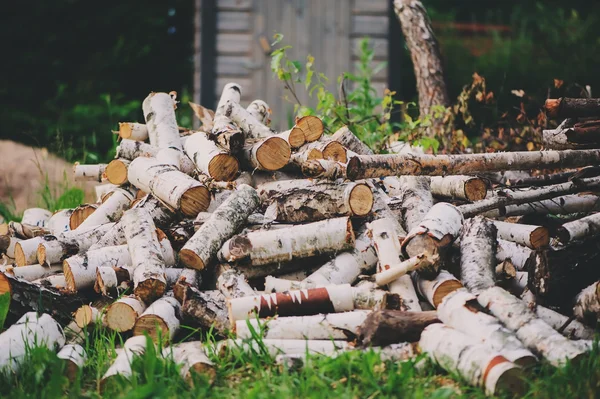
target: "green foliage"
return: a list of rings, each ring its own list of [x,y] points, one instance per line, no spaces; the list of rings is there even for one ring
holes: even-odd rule
[[[9,292],[8,292],[1,295],[0,296],[0,331],[2,331],[6,318],[8,314],[11,298],[11,296]]]

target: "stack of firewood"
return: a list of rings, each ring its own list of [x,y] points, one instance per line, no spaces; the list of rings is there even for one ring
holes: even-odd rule
[[[401,142],[390,145],[390,154],[376,156],[347,127],[326,135],[321,120],[314,116],[299,117],[291,129],[280,133],[269,129],[271,109],[262,101],[254,101],[245,109],[240,103],[241,86],[227,84],[215,112],[191,103],[203,126],[196,132],[177,127],[175,94],[151,93],[143,102],[145,124],[121,122],[116,159],[105,165],[74,165],[75,179],[105,182],[97,186],[98,202],[54,213],[38,208],[26,210],[22,221],[0,225],[0,247],[6,260],[0,279],[0,293],[10,293],[13,325],[0,336],[0,348],[10,344],[11,356],[0,352],[0,366],[19,367],[30,339],[42,336],[47,347],[58,347],[71,372],[84,365],[86,356],[81,339],[93,324],[130,336],[103,380],[117,374],[131,376],[130,357],[145,351],[145,334],[170,345],[165,353],[181,364],[185,378],[192,372],[215,374],[202,342],[179,342],[181,324],[212,331],[222,338],[232,331],[238,339],[225,339],[210,349],[219,355],[233,345],[252,351],[258,343],[247,339],[262,334],[264,346],[285,368],[305,364],[307,353],[333,355],[346,350],[376,346],[384,359],[405,360],[423,351],[440,366],[493,393],[506,388],[519,393],[526,368],[543,359],[558,367],[587,355],[600,309],[600,215],[599,210],[600,154],[600,135],[591,122],[568,119],[556,131],[576,147],[584,140],[586,149],[432,156]],[[571,118],[600,116],[599,100],[549,100],[549,114]]]

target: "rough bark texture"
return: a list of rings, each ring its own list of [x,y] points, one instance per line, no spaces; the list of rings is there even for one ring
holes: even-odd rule
[[[147,335],[155,342],[161,342],[168,343],[172,341],[180,327],[180,318],[181,306],[176,298],[168,296],[164,296],[151,304],[136,321],[133,330],[133,335]]]
[[[415,284],[420,295],[426,298],[429,303],[435,308],[437,308],[444,298],[451,293],[463,287],[462,283],[446,270],[440,270],[439,274],[432,280],[425,279],[417,274],[414,274]]]
[[[68,257],[86,251],[114,226],[114,223],[107,223],[102,225],[85,228],[81,230],[68,231],[58,236],[43,236],[37,251],[37,257],[40,264],[48,265],[61,262]]]
[[[510,261],[518,271],[523,271],[529,269],[530,263],[534,262],[535,258],[534,251],[526,247],[513,242],[500,239],[498,239],[497,244],[496,261],[499,262]]]
[[[256,191],[251,187],[247,185],[240,185],[225,201],[221,206],[214,211],[208,221],[205,222],[185,245],[179,253],[180,260],[188,267],[194,268],[200,270],[204,269],[213,259],[223,244],[235,234],[240,231],[246,222],[249,215],[257,209],[260,204],[260,199]]]
[[[526,246],[533,249],[537,249],[545,247],[549,245],[550,239],[549,233],[547,227],[497,221],[491,222],[497,227],[497,235],[499,239],[510,241]]]
[[[331,139],[340,143],[345,147],[350,150],[360,155],[374,155],[373,151],[356,136],[353,134],[347,126],[343,126],[343,127],[337,130],[331,137]]]
[[[488,186],[485,180],[479,177],[457,175],[455,176],[436,176],[432,177],[430,182],[431,192],[434,196],[459,200],[475,201],[484,199],[486,197]]]
[[[212,142],[204,132],[196,132],[187,139],[184,146],[185,152],[192,160],[200,171],[212,178],[219,181],[231,181],[235,179],[239,169],[239,163],[236,158],[231,155],[225,150],[219,147],[213,142]]]
[[[576,302],[573,310],[576,317],[580,320],[592,326],[595,326],[600,315],[600,282],[597,281],[581,291],[576,298]]]
[[[393,201],[398,203],[401,216],[401,221],[405,229],[409,231],[416,227],[423,219],[433,205],[433,199],[430,187],[430,180],[425,177],[402,176],[400,177],[393,177],[384,179],[383,183],[389,195],[393,198]]]
[[[431,324],[440,322],[435,311],[419,312],[409,312],[393,310],[379,310],[370,313],[359,329],[359,341],[363,347],[376,346],[383,346],[403,342],[413,342],[418,341],[424,328]]]
[[[225,115],[226,107],[229,101],[231,101],[239,103],[241,98],[241,86],[236,83],[228,83],[224,87],[217,107],[215,113],[212,130],[212,134],[215,138],[216,142],[224,148],[228,150],[232,153],[238,153],[241,149],[244,143],[244,137],[240,129],[231,122],[230,118]]]
[[[461,279],[467,289],[476,294],[495,285],[496,250],[497,240],[496,235],[497,231],[494,223],[480,216],[479,216],[466,221],[461,237],[460,245],[461,261]]]
[[[547,99],[545,103],[545,108],[547,115],[551,118],[567,118],[590,117],[596,117],[600,116],[600,98],[563,98],[556,99]]]
[[[256,295],[256,293],[248,283],[244,275],[233,268],[230,268],[221,273],[217,279],[217,287],[226,298],[237,298]]]
[[[562,243],[567,244],[572,241],[579,240],[592,236],[597,236],[600,232],[600,213],[597,213],[563,224],[559,231],[559,237]]]
[[[516,205],[512,205],[506,206],[486,212],[482,215],[493,218],[500,217],[520,216],[532,214],[544,215],[549,214],[556,215],[583,212],[600,211],[600,196],[592,194],[582,193],[577,194],[562,196],[551,199]]]
[[[171,148],[182,149],[175,113],[176,103],[173,97],[166,93],[150,93],[143,103],[142,106],[146,123],[150,144],[160,148]]]
[[[269,126],[271,121],[270,119],[271,117],[272,111],[268,104],[261,100],[255,100],[250,103],[246,109],[253,117],[260,121],[263,125]]]
[[[312,159],[301,164],[301,170],[304,175],[311,178],[319,178],[331,180],[335,180],[345,178],[346,172],[346,167],[344,164],[334,161],[322,159]]]
[[[182,314],[184,322],[197,326],[205,330],[213,329],[213,331],[220,335],[225,336],[227,330],[231,329],[225,298],[221,292],[217,291],[200,291],[192,287],[188,286],[185,290],[182,300]]]

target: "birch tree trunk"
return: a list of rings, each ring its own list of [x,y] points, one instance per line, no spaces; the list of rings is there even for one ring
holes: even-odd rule
[[[301,164],[301,170],[304,175],[311,178],[319,178],[333,180],[341,179],[345,178],[346,172],[346,168],[344,164],[334,161],[322,159],[316,159],[307,161]]]
[[[399,202],[403,227],[408,231],[412,230],[422,221],[433,205],[433,199],[429,179],[425,177],[403,176],[397,178],[394,177],[383,179],[383,183],[389,195]]]
[[[349,218],[336,218],[308,224],[293,226],[288,228],[266,231],[257,231],[242,235],[235,236],[224,243],[218,254],[219,260],[228,262],[244,261],[256,266],[272,263],[288,261],[293,259],[313,256],[351,249],[354,245],[354,233]]]
[[[244,275],[231,268],[229,268],[221,273],[217,279],[217,287],[226,298],[237,298],[256,295],[256,293],[252,287],[248,283]]]
[[[7,267],[4,273],[9,274],[17,278],[28,281],[33,281],[52,275],[62,272],[62,266],[58,264],[48,266],[38,265],[31,265],[19,267]]]
[[[101,391],[109,383],[110,379],[116,375],[120,375],[128,380],[133,374],[132,365],[133,359],[141,355],[146,351],[147,339],[143,336],[135,336],[128,339],[125,342],[122,349],[112,364],[103,376],[100,383]]]
[[[180,372],[183,379],[188,383],[193,385],[193,374],[195,373],[206,376],[211,384],[216,377],[216,373],[214,364],[208,357],[200,341],[193,341],[191,342],[183,342],[163,349],[163,357],[172,359],[180,368]]]
[[[576,318],[592,326],[595,326],[600,315],[600,282],[597,281],[581,291],[581,292],[576,298],[576,302],[573,310]]]
[[[549,214],[555,215],[576,213],[581,212],[600,211],[600,198],[593,194],[582,193],[580,194],[567,195],[545,200],[532,202],[519,205],[514,205],[504,206],[498,209],[494,209],[483,214],[484,216],[492,218],[502,217],[519,216],[534,214],[544,215]]]
[[[501,262],[508,260],[513,264],[518,271],[523,271],[528,269],[530,264],[534,262],[535,255],[534,251],[526,247],[513,242],[500,239],[498,239],[497,246],[496,261]]]
[[[479,216],[466,221],[461,235],[460,248],[461,258],[460,262],[461,274],[461,280],[469,291],[476,294],[495,285],[496,252],[497,242],[497,230],[495,225],[491,221]]]
[[[249,215],[257,209],[260,204],[260,199],[257,193],[252,187],[242,184],[229,196],[221,206],[214,211],[208,221],[203,224],[193,236],[184,246],[179,253],[179,257],[182,263],[189,267],[199,270],[203,269],[209,265],[223,244],[235,234],[240,231],[246,222]]]
[[[173,148],[181,150],[182,146],[175,114],[176,102],[172,96],[166,93],[153,93],[149,94],[143,102],[142,106],[150,143],[152,145],[161,148]]]
[[[109,197],[75,229],[80,232],[96,226],[118,221],[121,217],[124,211],[129,208],[134,197],[129,191],[121,189],[115,189]]]
[[[37,263],[37,250],[40,244],[44,242],[44,238],[40,236],[25,240],[22,240],[15,243],[14,254],[15,262],[17,266],[21,266],[32,265]]]
[[[564,224],[559,229],[558,235],[562,243],[567,244],[572,241],[576,240],[580,240],[590,236],[595,236],[600,234],[600,213],[596,213]]]
[[[205,133],[201,132],[196,132],[187,139],[185,145],[185,153],[189,156],[200,171],[212,178],[219,181],[230,181],[234,180],[239,170],[239,161],[225,150],[218,147],[215,143],[211,141]]]
[[[47,222],[46,227],[53,235],[57,235],[70,230],[69,221],[71,215],[74,209],[63,209],[54,213]]]
[[[429,303],[435,308],[437,308],[446,296],[455,291],[463,287],[462,283],[446,270],[440,270],[440,273],[432,280],[425,279],[417,274],[413,275],[417,289],[420,295],[426,298]]]
[[[145,124],[143,124],[132,122],[119,122],[119,136],[123,139],[127,139],[144,142],[149,138],[148,130]]]
[[[226,333],[231,327],[228,316],[226,299],[220,291],[200,291],[192,287],[187,286],[182,297],[182,314],[185,322],[198,327],[208,330],[212,329],[216,334],[226,337]]]
[[[353,134],[347,126],[343,126],[343,127],[337,130],[331,137],[332,140],[340,143],[346,148],[360,155],[374,155],[373,151],[356,136]]]
[[[174,297],[164,296],[151,304],[136,321],[133,330],[133,336],[139,335],[143,336],[147,334],[155,342],[162,342],[166,344],[173,341],[175,334],[179,331],[180,325],[180,319],[181,305]]]
[[[546,227],[496,221],[492,222],[496,226],[498,234],[498,238],[501,239],[514,242],[518,244],[526,246],[533,249],[537,249],[545,247],[549,245],[550,239],[549,233]]]
[[[125,332],[133,330],[137,319],[141,316],[146,309],[146,304],[136,296],[132,295],[122,297],[109,306],[106,311],[105,319],[107,327],[116,332]]]
[[[262,100],[255,100],[250,103],[246,109],[248,113],[258,120],[261,123],[269,127],[271,120],[272,111],[267,103]]]
[[[556,99],[547,99],[545,103],[545,108],[547,115],[551,118],[567,118],[590,117],[600,117],[600,99],[596,98],[563,98]]]
[[[431,193],[436,196],[458,200],[475,201],[486,199],[488,184],[482,179],[478,177],[459,175],[453,176],[435,176],[431,178]]]
[[[215,114],[212,130],[212,135],[216,137],[216,142],[224,148],[228,150],[232,153],[236,153],[240,152],[244,144],[244,136],[239,128],[232,123],[229,117],[226,116],[225,113],[228,102],[234,102],[239,103],[241,98],[241,86],[236,83],[227,83],[223,89]]]
[[[77,181],[89,181],[102,182],[105,178],[104,174],[107,166],[107,164],[95,164],[87,165],[76,162],[73,166],[74,180]]]

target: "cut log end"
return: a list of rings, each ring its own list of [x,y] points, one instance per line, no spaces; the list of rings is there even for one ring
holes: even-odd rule
[[[15,263],[19,266],[25,266],[27,263],[27,258],[22,247],[20,243],[15,244]]]
[[[548,229],[545,227],[540,226],[531,232],[530,239],[532,245],[534,249],[539,249],[548,246],[550,241],[550,237]]]
[[[68,260],[64,260],[63,263],[63,270],[67,287],[70,291],[75,292],[77,292],[77,288],[75,278],[73,274],[70,266],[68,262]]]
[[[77,207],[71,214],[69,218],[69,229],[74,230],[82,224],[97,208],[97,204],[84,204]]]
[[[484,380],[487,386],[489,381],[493,387],[493,394],[504,392],[519,393],[525,393],[525,383],[523,377],[523,369],[519,367],[499,367],[501,362],[505,363],[509,361],[498,355],[499,360],[495,361],[495,359],[490,362],[487,369],[484,372]],[[502,373],[499,375],[493,375],[497,373]],[[495,380],[495,385],[491,380]]]
[[[468,200],[472,201],[476,201],[485,199],[487,194],[487,184],[483,179],[475,178],[466,182],[464,186],[465,196]]]
[[[305,135],[302,129],[297,126],[295,126],[295,127],[291,129],[288,139],[289,143],[292,148],[298,148],[305,144],[306,140]]]
[[[127,163],[120,159],[115,159],[110,162],[107,166],[105,172],[107,180],[111,183],[117,185],[122,185],[128,182],[128,163]]]
[[[180,202],[180,208],[182,213],[187,216],[192,217],[197,216],[199,212],[202,212],[207,210],[210,203],[210,193],[208,189],[204,186],[197,186],[191,188],[184,193],[181,197]]]
[[[149,304],[153,302],[157,299],[164,295],[166,288],[166,282],[155,279],[151,278],[140,282],[134,290],[134,294],[140,298],[144,303]]]
[[[0,273],[0,295],[2,295],[6,293],[12,293],[11,286],[9,279],[6,277],[4,273]]]
[[[39,264],[46,265],[46,249],[44,245],[42,244],[40,244],[37,249],[37,256],[39,263]]]
[[[209,175],[216,180],[221,181],[230,181],[234,180],[239,170],[239,163],[236,158],[229,154],[218,154],[211,160],[208,166]]]
[[[322,152],[324,159],[332,160],[337,162],[344,163],[348,162],[347,156],[347,152],[344,146],[340,143],[336,141],[331,141],[323,148]]]
[[[133,335],[143,335],[147,333],[150,338],[155,342],[159,341],[164,342],[168,341],[170,336],[169,333],[169,328],[165,321],[160,317],[156,315],[151,314],[147,314],[140,317],[135,323],[133,330]]]
[[[289,162],[291,155],[291,149],[289,144],[284,139],[277,137],[268,137],[264,142],[256,151],[256,158],[259,164],[267,171],[275,171],[281,169]]]
[[[374,197],[372,192],[370,188],[365,184],[357,184],[352,190],[350,194],[349,202],[350,208],[353,214],[358,216],[362,216],[366,215],[371,211],[374,201]]]
[[[89,325],[93,322],[93,311],[91,305],[84,305],[77,309],[74,315],[74,319],[76,324],[79,328],[84,328]]]
[[[191,250],[183,248],[179,253],[179,260],[185,265],[189,268],[192,268],[198,270],[203,270],[205,266],[204,263],[198,254]]]
[[[559,99],[546,99],[544,108],[545,106],[546,113],[550,118],[554,118],[558,117],[558,115],[560,107],[561,100]]]
[[[114,302],[108,309],[106,313],[106,323],[109,328],[117,332],[124,332],[132,330],[138,317],[137,313],[129,304],[118,302]]]
[[[324,130],[324,126],[320,118],[310,115],[301,118],[296,121],[296,127],[301,129],[305,137],[306,142],[312,142],[318,140],[322,135]]]
[[[439,285],[436,289],[433,295],[433,305],[436,309],[446,296],[455,291],[464,287],[458,280],[446,280]]]

